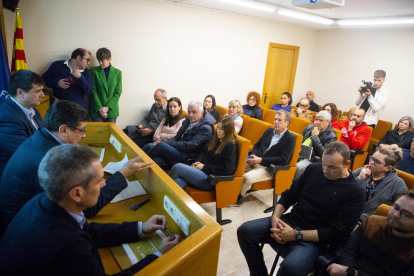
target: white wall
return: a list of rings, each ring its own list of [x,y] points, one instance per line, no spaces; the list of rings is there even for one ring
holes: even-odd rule
[[[355,99],[359,93],[357,89],[361,84],[361,80],[372,81],[374,71],[378,69],[386,70],[387,76],[384,85],[391,93],[389,101],[380,119],[391,121],[395,125],[401,117],[408,115],[414,117],[413,104],[414,89],[412,85],[414,57],[414,30],[410,30],[381,30],[359,31],[323,31],[317,32],[313,64],[310,75],[309,90],[316,92],[315,102],[322,105],[328,102],[334,102],[341,110],[346,111],[355,105]]]
[[[206,94],[215,94],[218,104],[226,106],[231,99],[236,98],[244,102],[247,92],[251,90],[262,91],[269,42],[300,46],[300,51],[294,93],[295,100],[307,91],[315,43],[315,31],[303,28],[221,12],[160,1],[138,0],[38,0],[36,1],[21,1],[19,5],[23,23],[24,39],[28,68],[40,74],[46,70],[52,61],[67,58],[76,47],[83,47],[91,51],[93,55],[91,66],[97,66],[95,51],[101,47],[108,47],[112,52],[112,64],[123,71],[123,93],[120,100],[120,116],[117,123],[120,127],[136,123],[142,118],[153,102],[153,92],[158,88],[166,89],[169,97],[174,96],[180,97],[185,107],[190,100],[203,100]],[[12,49],[15,15],[5,10],[7,40],[10,58]]]

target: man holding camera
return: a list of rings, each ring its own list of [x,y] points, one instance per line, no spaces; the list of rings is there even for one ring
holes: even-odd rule
[[[377,70],[374,74],[374,84],[362,81],[365,85],[360,87],[358,91],[361,93],[357,96],[355,104],[360,108],[364,109],[366,113],[365,117],[365,121],[369,127],[375,128],[378,121],[379,117],[384,109],[386,104],[388,101],[390,93],[383,85],[386,76],[386,72],[382,70]]]

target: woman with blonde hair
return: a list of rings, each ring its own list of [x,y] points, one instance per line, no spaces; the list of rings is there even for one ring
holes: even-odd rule
[[[263,116],[262,111],[259,107],[260,106],[261,98],[260,94],[254,91],[250,91],[252,92],[249,92],[246,99],[247,103],[247,104],[242,106],[244,114],[256,119],[263,120]]]
[[[216,187],[208,183],[207,179],[209,174],[218,175],[233,175],[236,169],[237,149],[237,138],[235,133],[233,120],[228,116],[222,116],[217,123],[217,130],[212,140],[207,144],[191,166],[180,163],[174,165],[168,173],[171,178],[182,188],[188,185],[201,190],[214,190]]]
[[[229,102],[228,110],[228,114],[224,115],[225,116],[229,116],[233,119],[234,123],[234,126],[236,134],[238,134],[239,133],[241,129],[243,124],[243,120],[242,115],[243,115],[243,111],[241,103],[237,100],[233,100]]]

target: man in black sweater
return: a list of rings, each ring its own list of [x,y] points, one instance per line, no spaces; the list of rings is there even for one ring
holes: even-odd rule
[[[250,158],[247,162],[240,195],[236,204],[242,204],[243,202],[242,198],[251,187],[253,183],[274,179],[274,174],[270,173],[267,169],[270,165],[286,165],[289,161],[293,153],[295,147],[296,139],[295,135],[289,132],[287,128],[291,120],[290,113],[282,110],[276,112],[274,123],[274,129],[268,129],[254,146]]]
[[[301,177],[294,181],[290,189],[283,193],[271,217],[259,219],[244,223],[237,231],[239,244],[248,264],[251,275],[267,275],[267,270],[263,258],[263,254],[259,243],[268,243],[279,251],[284,244],[281,254],[284,258],[276,275],[307,275],[312,268],[315,260],[321,255],[328,244],[335,244],[345,242],[356,225],[363,209],[364,203],[365,191],[358,183],[354,177],[347,169],[350,160],[350,150],[344,143],[335,141],[326,147],[322,157],[322,164],[316,163],[309,165]],[[291,206],[295,206],[290,213],[284,214]]]
[[[315,97],[315,95],[312,91],[308,91],[306,94],[306,98],[308,99],[310,104],[309,109],[310,110],[315,112],[319,112],[319,105],[313,101]],[[295,106],[299,107],[299,103]]]

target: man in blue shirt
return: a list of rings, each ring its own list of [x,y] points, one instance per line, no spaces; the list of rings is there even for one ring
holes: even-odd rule
[[[71,58],[67,60],[60,60],[52,63],[47,71],[43,74],[43,78],[47,87],[53,88],[53,94],[56,98],[60,99],[73,101],[79,104],[84,108],[87,109],[87,95],[91,95],[93,92],[92,75],[90,70],[86,68],[90,61],[90,52],[82,48],[78,48],[72,52]]]
[[[40,104],[41,100],[44,96],[43,89],[44,83],[42,78],[35,73],[28,70],[17,70],[10,79],[8,91],[10,96],[0,106],[0,179],[6,165],[10,158],[19,146],[39,128],[42,127],[42,119],[40,114],[34,107]]]

